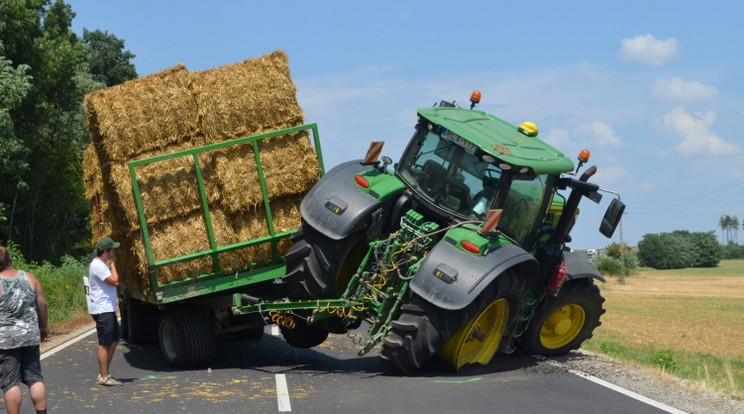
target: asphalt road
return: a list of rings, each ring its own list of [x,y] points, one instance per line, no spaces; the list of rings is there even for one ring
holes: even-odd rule
[[[427,364],[417,378],[388,376],[375,352],[359,358],[353,339],[343,335],[333,335],[321,346],[308,350],[293,349],[267,327],[267,334],[258,341],[222,340],[218,342],[218,355],[210,368],[197,370],[175,370],[165,363],[157,346],[120,345],[112,365],[112,373],[125,383],[120,387],[107,388],[96,385],[95,334],[89,333],[65,348],[44,357],[42,367],[48,391],[49,413],[268,413],[283,412],[306,413],[486,413],[662,413],[669,412],[596,383],[565,369],[528,356],[498,356],[487,366],[466,367],[457,375],[438,361]],[[33,412],[25,386],[22,412]],[[5,406],[0,401],[0,412]]]

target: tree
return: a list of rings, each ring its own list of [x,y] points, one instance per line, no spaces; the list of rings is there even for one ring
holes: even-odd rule
[[[7,236],[22,247],[23,255],[30,260],[49,260],[53,262],[76,245],[89,240],[88,207],[83,194],[82,175],[82,151],[91,142],[81,104],[86,94],[106,85],[97,81],[89,70],[94,59],[102,64],[106,57],[91,51],[91,45],[86,43],[70,29],[75,14],[69,5],[60,0],[0,1],[0,41],[5,45],[5,60],[13,63],[15,74],[25,75],[30,86],[21,100],[7,111],[13,126],[6,121],[4,131],[12,128],[14,160],[19,165],[27,165],[26,169],[16,169],[19,175],[16,181],[26,186],[0,186],[0,209],[7,222]],[[115,47],[123,48],[123,42],[113,36],[104,34],[101,41],[115,42]],[[124,60],[105,67],[127,66],[131,54],[121,53]],[[3,143],[12,141],[3,132]],[[121,79],[112,76],[111,82]]]
[[[722,253],[721,247],[716,238],[714,232],[702,233],[692,233],[688,231],[677,230],[672,233],[646,234],[638,245],[638,258],[642,265],[659,269],[674,269],[690,267],[715,267],[720,261]]]
[[[722,215],[719,221],[719,225],[722,229],[722,233],[724,236],[723,244],[727,245],[730,243],[738,243],[738,237],[739,221],[737,217],[733,216],[726,215]]]
[[[606,247],[606,252],[607,256],[616,260],[619,260],[621,256],[621,244],[614,242]],[[624,253],[630,250],[627,243],[623,242],[622,249]]]
[[[12,62],[4,57],[4,49],[3,44],[0,40],[0,177],[2,177],[3,187],[17,191],[24,189],[26,185],[22,177],[24,172],[28,169],[28,165],[25,161],[26,148],[23,142],[15,136],[13,121],[10,115],[10,111],[19,105],[30,89],[30,77],[27,73],[29,69],[27,65],[20,65],[16,68],[12,67]],[[13,205],[8,204],[0,198],[0,235],[8,234],[8,228],[13,224],[8,222]]]
[[[109,86],[116,85],[137,77],[135,66],[130,62],[136,56],[128,51],[124,51],[124,41],[119,39],[112,34],[98,30],[91,32],[84,28],[83,31],[83,40],[88,46],[88,54],[89,70],[95,80]]]

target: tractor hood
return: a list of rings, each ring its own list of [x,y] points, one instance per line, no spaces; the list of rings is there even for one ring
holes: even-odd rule
[[[435,107],[418,109],[419,116],[446,130],[448,135],[458,141],[464,147],[473,146],[482,152],[499,160],[515,166],[529,167],[537,174],[563,173],[573,171],[574,167],[573,162],[561,152],[534,136],[529,136],[522,132],[516,127],[496,117],[480,111],[453,107]]]

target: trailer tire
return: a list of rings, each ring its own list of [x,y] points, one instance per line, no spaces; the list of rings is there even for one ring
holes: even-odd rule
[[[381,355],[384,367],[393,374],[412,376],[451,338],[467,325],[472,319],[476,318],[493,303],[504,299],[508,305],[508,315],[503,337],[499,342],[497,351],[504,351],[508,343],[503,338],[508,338],[512,333],[524,303],[527,288],[524,280],[513,271],[509,270],[497,278],[476,297],[476,299],[464,308],[457,310],[448,310],[440,308],[417,296],[408,304],[402,305],[400,317],[391,323],[391,330],[383,340]]]
[[[566,283],[557,297],[548,296],[538,308],[527,329],[517,342],[517,348],[522,353],[539,354],[549,356],[562,355],[574,349],[578,349],[584,341],[592,337],[594,329],[601,325],[600,318],[605,312],[603,305],[605,300],[601,295],[599,289],[590,278],[580,278]]]
[[[128,307],[125,301],[120,301],[120,314],[121,322],[120,327],[121,339],[131,342],[129,339],[129,312]]]
[[[178,306],[164,312],[160,321],[159,332],[160,348],[165,359],[173,366],[180,368],[193,368],[205,366],[212,360],[215,348],[214,331],[205,314],[202,310],[194,306]]]
[[[129,342],[133,344],[150,344],[155,343],[158,339],[158,333],[159,311],[156,306],[133,299],[125,299],[122,304],[122,336]]]

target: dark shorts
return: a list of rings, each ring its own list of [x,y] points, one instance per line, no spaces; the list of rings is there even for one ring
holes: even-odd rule
[[[92,316],[96,323],[96,327],[99,345],[103,345],[106,346],[119,341],[120,337],[120,326],[115,312],[107,312],[109,313],[96,314]]]
[[[18,385],[22,382],[30,387],[35,383],[44,380],[41,373],[40,356],[39,346],[24,347],[6,350],[0,350],[0,382],[3,392],[6,392],[13,387]]]

